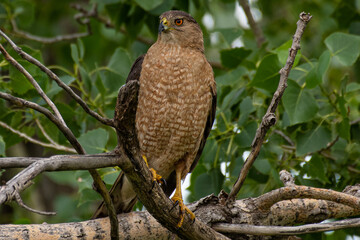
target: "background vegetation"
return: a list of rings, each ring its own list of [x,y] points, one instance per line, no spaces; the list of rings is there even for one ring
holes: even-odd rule
[[[212,193],[217,194],[222,189],[229,191],[236,179],[249,150],[258,125],[265,112],[278,83],[279,76],[278,72],[285,62],[300,11],[310,12],[313,16],[302,40],[302,48],[289,78],[288,85],[277,113],[277,123],[270,132],[238,198],[254,197],[282,186],[277,173],[283,169],[291,171],[298,184],[342,191],[346,185],[353,185],[360,182],[360,16],[360,0],[273,1],[261,0],[251,1],[252,10],[265,35],[266,43],[258,47],[253,34],[246,23],[244,14],[236,0],[96,0],[86,1],[0,0],[0,27],[25,51],[51,67],[61,78],[81,95],[94,110],[110,118],[113,114],[118,90],[124,83],[133,61],[147,50],[157,36],[158,17],[162,12],[172,9],[180,9],[191,13],[200,24],[204,32],[205,47],[208,60],[213,64],[218,90],[218,102],[216,122],[199,163],[189,179],[187,203]],[[54,217],[45,217],[32,214],[13,205],[1,206],[1,223],[67,222],[88,219],[92,214],[100,197],[92,188],[92,180],[87,171],[69,172],[46,173],[36,179],[37,183],[22,194],[25,202],[36,209],[55,210],[58,214]],[[112,151],[117,143],[115,131],[101,124],[90,117],[65,93],[41,71],[23,60],[1,38],[1,42],[8,49],[12,56],[28,70],[58,107],[68,125],[89,154]],[[48,141],[38,125],[57,143],[68,146],[65,138],[54,125],[34,110],[10,108],[5,101],[0,99],[0,121],[26,134],[44,142]],[[12,132],[0,127],[0,156],[46,156],[69,153],[31,144]],[[23,76],[0,55],[0,90],[45,105],[43,101]],[[87,31],[84,24],[79,24],[74,18],[80,11],[75,9],[74,4],[90,12],[93,4],[97,4],[97,15],[89,17],[92,33],[88,36],[69,41],[61,41],[49,44],[30,39],[18,30],[37,36],[51,37]],[[344,230],[333,233],[306,236],[305,239],[343,239],[347,236],[360,233],[355,230]],[[118,169],[109,168],[100,170],[104,180],[110,186],[118,174]],[[0,180],[5,181],[15,174],[15,170],[3,172]]]

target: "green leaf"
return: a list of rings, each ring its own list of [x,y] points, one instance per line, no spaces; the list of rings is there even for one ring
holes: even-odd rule
[[[240,104],[240,116],[238,121],[238,125],[241,126],[245,123],[248,118],[249,114],[257,109],[253,106],[252,99],[248,96],[245,98],[244,98]]]
[[[360,90],[360,84],[355,82],[353,82],[349,83],[346,87],[346,91],[347,93],[351,92],[358,91]]]
[[[291,48],[292,44],[292,40],[289,40],[274,50],[273,52],[277,54],[278,56],[279,61],[281,65],[285,65],[289,54],[289,49]],[[302,52],[298,51],[296,56],[295,59],[293,66],[294,67],[297,65],[301,57],[301,53]]]
[[[327,47],[331,52],[336,60],[337,60],[342,64],[345,66],[349,66],[353,65],[359,56],[360,52],[360,36],[353,35],[344,33],[337,32],[332,34],[325,39],[325,43]]]
[[[216,77],[216,82],[218,86],[225,86],[232,85],[236,84],[240,82],[242,76],[246,74],[248,72],[246,68],[242,66],[239,66],[239,67],[224,74],[220,76]]]
[[[217,195],[220,191],[222,189],[222,185],[224,180],[224,176],[221,172],[219,168],[214,168],[207,172],[201,174],[197,177],[195,182],[194,185],[194,191],[196,199],[199,199],[210,194],[214,194]]]
[[[105,151],[105,147],[108,140],[108,132],[101,128],[97,128],[99,129],[91,130],[83,134],[78,139],[80,143],[84,148],[87,154],[92,154],[101,153]]]
[[[11,79],[10,84],[12,91],[20,95],[22,95],[24,94],[31,89],[33,89],[33,87],[32,85],[26,77],[17,69],[11,65],[9,68],[10,78]]]
[[[147,1],[141,0],[135,0],[136,3],[142,8],[147,11],[149,11],[157,7],[161,4],[162,4],[164,0],[145,0]]]
[[[283,95],[282,102],[287,113],[289,117],[291,125],[299,123],[306,122],[314,118],[319,108],[315,99],[310,93],[308,89],[302,88],[293,80],[288,80],[288,86]]]
[[[78,38],[77,40],[77,44],[79,51],[79,57],[80,59],[84,59],[85,52],[85,48],[82,40],[80,39],[82,38]]]
[[[311,157],[311,160],[304,165],[304,168],[307,174],[311,177],[318,180],[324,184],[329,182],[328,178],[326,176],[327,168],[325,162],[324,164],[324,159],[323,159],[316,154]]]
[[[321,84],[329,67],[330,63],[330,59],[331,55],[329,51],[325,50],[323,53],[320,57],[318,63],[313,63],[314,65],[308,73],[306,77],[306,87],[311,89]]]
[[[6,145],[4,141],[2,136],[0,136],[0,155],[5,156],[5,149]]]
[[[322,126],[317,126],[316,128],[310,129],[305,132],[306,133],[299,132],[296,137],[296,154],[299,156],[309,153],[312,153],[326,147],[327,145],[331,140],[331,132],[326,128]]]
[[[79,64],[79,54],[78,49],[75,43],[74,45],[73,42],[70,46],[71,48],[71,56],[73,60],[76,64]]]
[[[130,57],[128,53],[125,49],[121,48],[117,48],[111,58],[108,64],[108,69],[109,67],[110,71],[114,72],[126,78],[129,72],[132,65],[132,62],[130,61]]]
[[[281,68],[278,58],[277,54],[269,54],[264,57],[261,62],[257,70],[254,78],[250,84],[252,86],[258,87],[259,88],[264,89],[270,92],[274,92],[276,89],[278,85],[279,79],[279,71]]]
[[[350,133],[351,125],[350,127],[350,122],[348,117],[343,117],[342,121],[341,122],[337,124],[336,128],[339,135],[341,137],[349,141],[351,136]]]
[[[225,40],[228,44],[230,47],[232,43],[236,38],[237,38],[243,35],[243,30],[239,28],[217,28],[219,29],[215,29],[214,32],[220,32],[223,36]]]
[[[258,126],[256,122],[253,121],[244,126],[244,127],[239,134],[236,135],[234,139],[235,143],[241,148],[245,148],[250,147],[254,138]]]
[[[249,56],[252,51],[244,48],[243,47],[241,48],[237,48],[225,49],[220,51],[220,56],[222,65],[229,68],[235,68],[248,56]]]

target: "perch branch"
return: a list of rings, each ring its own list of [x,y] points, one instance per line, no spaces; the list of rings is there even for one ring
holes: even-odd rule
[[[255,137],[252,144],[252,149],[241,170],[239,176],[230,193],[228,197],[228,201],[234,201],[244,182],[246,178],[248,172],[252,165],[256,159],[259,153],[266,134],[269,128],[274,125],[276,121],[275,112],[287,85],[287,79],[295,59],[297,52],[300,48],[300,40],[307,24],[311,20],[312,16],[309,14],[305,14],[303,11],[300,15],[300,19],[297,23],[297,28],[293,38],[293,42],[291,47],[289,51],[289,55],[285,67],[280,70],[280,79],[278,87],[266,112],[258,129],[257,129]]]
[[[244,11],[251,29],[252,29],[254,35],[257,43],[258,48],[259,46],[260,48],[265,41],[265,38],[261,29],[257,23],[255,21],[251,12],[250,6],[249,5],[248,0],[239,0],[239,3],[241,7],[242,7]]]
[[[7,124],[1,121],[0,122],[0,126],[23,138],[32,143],[39,145],[43,147],[52,148],[57,150],[75,153],[77,152],[72,148],[69,148],[65,146],[60,145],[54,142],[50,143],[46,143],[33,138],[13,128]]]

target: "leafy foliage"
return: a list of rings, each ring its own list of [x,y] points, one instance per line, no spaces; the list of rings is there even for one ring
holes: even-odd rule
[[[226,192],[231,188],[250,149],[257,127],[265,112],[278,83],[280,69],[285,63],[300,8],[314,16],[303,37],[301,51],[290,74],[288,84],[277,113],[277,124],[270,130],[259,156],[251,170],[239,197],[253,197],[282,186],[277,173],[283,169],[291,170],[298,184],[342,190],[346,185],[359,183],[360,159],[360,94],[360,40],[359,1],[271,1],[263,0],[253,1],[253,7],[262,15],[260,20],[267,42],[259,49],[250,29],[241,27],[234,15],[237,3],[230,0],[168,0],[136,1],[122,0],[92,0],[91,3],[97,3],[99,15],[110,20],[114,28],[108,28],[101,22],[91,18],[92,35],[69,43],[65,41],[48,45],[14,36],[15,42],[20,44],[23,50],[48,65],[89,104],[92,109],[105,116],[112,118],[119,87],[124,83],[133,61],[148,50],[149,43],[156,40],[158,15],[169,9],[179,9],[190,12],[199,22],[204,32],[206,54],[210,62],[220,62],[223,67],[214,69],[218,90],[218,102],[216,122],[198,165],[191,174],[188,201],[193,201],[211,193],[217,194],[223,188]],[[8,34],[14,30],[10,21],[15,21],[19,28],[34,35],[53,36],[86,31],[71,18],[77,12],[69,7],[69,1],[61,1],[56,4],[31,0],[12,1],[7,0],[0,2],[0,24]],[[41,71],[10,50],[10,54],[24,66],[56,104],[67,123],[89,154],[110,151],[116,146],[116,135],[113,130],[102,125],[89,116],[65,93]],[[86,172],[80,170],[77,174],[58,173],[57,177],[52,173],[46,176],[58,186],[69,186],[78,189],[79,193],[73,192],[68,196],[64,193],[58,196],[55,205],[56,210],[62,214],[56,219],[87,218],[92,214],[88,207],[97,196],[91,188],[91,179]],[[44,142],[48,141],[35,121],[37,119],[48,135],[57,143],[69,146],[65,138],[51,122],[35,111],[10,107],[5,101],[0,100],[0,120],[20,131]],[[0,57],[0,90],[47,106],[21,74]],[[10,156],[23,145],[24,139],[0,127],[0,154]],[[106,183],[110,185],[117,175],[117,170],[109,168],[100,171]],[[331,235],[323,235],[323,239],[346,239],[346,231],[338,231]],[[49,155],[65,153],[52,149],[42,149],[40,154]],[[34,219],[20,211],[21,218]],[[40,155],[28,148],[29,155]],[[9,51],[9,45],[0,40]],[[48,223],[55,219],[45,218]]]

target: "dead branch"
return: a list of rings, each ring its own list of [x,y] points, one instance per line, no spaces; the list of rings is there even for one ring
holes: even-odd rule
[[[289,55],[285,66],[280,71],[280,79],[278,87],[276,91],[273,96],[271,103],[268,108],[257,131],[252,144],[252,149],[241,170],[238,178],[231,191],[229,195],[228,201],[234,201],[244,182],[246,178],[248,172],[252,165],[256,159],[259,153],[266,134],[269,128],[274,125],[276,121],[275,112],[278,105],[287,86],[287,79],[295,59],[297,52],[300,48],[300,40],[307,24],[311,20],[312,16],[303,12],[300,15],[300,19],[297,23],[297,28],[295,33],[293,37],[293,42],[291,47],[289,51]]]

